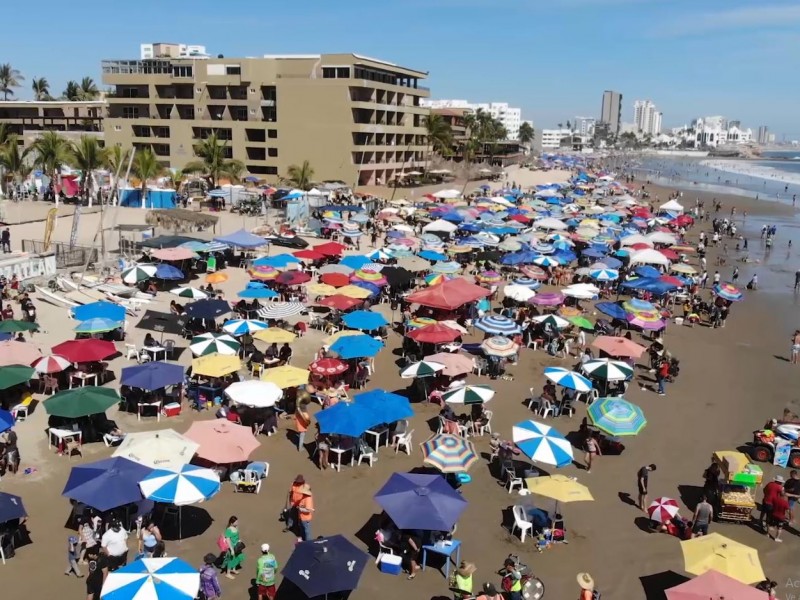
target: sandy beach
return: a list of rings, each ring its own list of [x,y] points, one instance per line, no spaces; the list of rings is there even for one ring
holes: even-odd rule
[[[523,500],[552,510],[552,502],[508,493],[485,460],[471,469],[472,482],[461,489],[469,504],[457,528],[464,559],[476,563],[475,583],[500,582],[496,573],[508,553],[518,554],[546,584],[546,598],[565,600],[578,597],[575,574],[590,571],[605,598],[663,600],[662,590],[686,579],[678,539],[648,531],[646,515],[635,507],[637,469],[654,462],[659,468],[650,478],[650,497],[669,496],[680,500],[684,516],[690,516],[703,484],[702,474],[715,450],[734,450],[752,439],[752,431],[796,400],[797,367],[787,361],[798,300],[791,292],[800,249],[787,250],[786,243],[798,226],[791,207],[739,197],[716,197],[729,209],[733,205],[750,241],[750,257],[759,263],[737,263],[733,250],[721,271],[724,281],[737,264],[744,282],[757,270],[762,287],[734,306],[725,328],[669,326],[666,335],[667,348],[681,360],[681,375],[662,398],[652,392],[653,379],[641,368],[625,397],[644,408],[649,424],[639,436],[626,439],[622,455],[600,457],[590,474],[574,464],[559,471],[590,487],[596,501],[562,506],[569,544],[557,545],[541,553],[508,532],[510,506]],[[344,534],[366,551],[374,549],[375,516],[381,511],[372,497],[391,474],[421,466],[418,444],[428,438],[439,409],[435,405],[417,404],[412,424],[414,447],[410,456],[382,447],[375,465],[320,472],[306,452],[298,452],[291,444],[292,421],[281,421],[279,434],[263,438],[251,459],[270,463],[270,473],[259,495],[235,494],[229,483],[218,496],[183,515],[185,529],[189,512],[207,511],[213,522],[187,539],[167,542],[167,551],[200,566],[203,554],[217,551],[215,542],[231,515],[238,515],[247,555],[243,573],[234,581],[221,579],[225,598],[249,598],[258,545],[267,541],[283,565],[296,542],[278,520],[290,482],[300,472],[311,483],[316,499],[313,535]],[[84,598],[84,582],[63,576],[70,505],[60,494],[72,466],[110,456],[111,450],[100,443],[84,447],[83,457],[68,459],[48,449],[45,412],[40,407],[18,426],[23,468],[34,467],[33,474],[6,475],[0,483],[0,490],[21,495],[28,511],[32,544],[19,548],[16,557],[0,569],[8,597]],[[510,438],[512,424],[534,417],[526,405],[529,389],[542,390],[544,366],[572,367],[577,359],[555,359],[540,351],[524,350],[518,365],[509,368],[513,381],[469,375],[469,382],[489,383],[495,389],[493,429]],[[752,527],[714,522],[711,529],[757,549],[767,576],[779,582],[779,598],[793,598],[797,569],[798,531],[791,529],[779,545]],[[448,582],[436,568],[430,568],[412,581],[379,573],[371,560],[352,599],[448,598]],[[42,331],[31,340],[47,354],[51,346],[72,337],[73,322],[65,310],[36,299]],[[42,239],[47,204],[32,207],[5,203],[5,214],[16,249],[21,239]],[[366,389],[382,388],[403,394],[409,383],[398,375],[400,336],[391,332],[387,346],[376,358],[376,371]],[[179,417],[157,420],[108,411],[126,432],[169,427],[183,433],[192,421],[214,418],[185,409]],[[312,330],[294,344],[293,366],[306,367],[325,335]],[[567,172],[535,172],[512,169],[508,178],[524,187],[568,178]],[[144,222],[144,210],[110,208],[105,215],[107,225]],[[257,219],[222,213],[216,234],[257,226]],[[91,244],[100,221],[99,211],[81,216],[78,244]],[[586,407],[579,405],[575,416],[545,419],[565,434],[577,432]],[[230,279],[220,286],[229,300],[245,285],[249,277],[241,269],[228,269]],[[780,224],[775,248],[769,253],[761,246],[758,230],[766,222]],[[53,240],[69,241],[72,216],[63,208]],[[141,345],[145,332],[129,320],[128,341]],[[148,308],[167,310],[172,296],[162,292]],[[186,340],[180,340],[179,364],[191,364]],[[113,373],[132,363],[121,356],[109,362]],[[474,439],[479,452],[488,454],[488,437]],[[788,471],[764,464],[765,478]],[[652,187],[650,192],[664,201],[670,190]],[[711,224],[694,226],[689,237],[693,239]],[[106,237],[108,250],[116,249],[116,233]],[[40,211],[42,220],[14,225]],[[391,318],[388,303],[375,308]],[[707,255],[710,269],[720,248]],[[433,189],[414,189],[417,198]],[[406,190],[397,190],[396,197],[411,197]],[[476,331],[464,341],[482,340]],[[469,182],[468,193],[483,182]],[[440,187],[462,188],[458,182]],[[696,194],[686,194],[687,205]],[[197,237],[214,237],[207,231]]]

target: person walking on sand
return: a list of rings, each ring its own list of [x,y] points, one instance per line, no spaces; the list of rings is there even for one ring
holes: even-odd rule
[[[591,473],[591,469],[594,458],[602,454],[599,443],[593,432],[590,432],[585,443],[585,452],[586,474]]]
[[[699,535],[707,535],[708,531],[709,525],[714,516],[714,511],[712,506],[707,500],[707,498],[704,494],[696,507],[692,518],[693,524],[692,533],[692,537]]]
[[[221,597],[222,593],[217,571],[214,565],[217,559],[213,553],[209,553],[204,556],[203,565],[199,570],[200,576],[200,587],[201,597],[207,600],[215,600]]]
[[[798,355],[800,355],[800,330],[796,329],[792,337],[791,356],[790,362],[793,364],[797,364],[798,360]]]
[[[640,510],[646,511],[647,507],[648,481],[649,479],[649,473],[655,471],[658,467],[654,464],[650,464],[640,468],[637,473],[638,503]]]
[[[307,410],[309,403],[308,399],[298,403],[295,413],[295,424],[298,437],[297,445],[298,451],[302,451],[304,447],[305,436],[308,428],[311,422],[311,418]]]
[[[301,527],[302,541],[307,541],[311,539],[311,523],[315,512],[313,495],[309,484],[306,483],[300,490],[302,497],[298,505],[298,510]]]
[[[579,600],[592,600],[597,597],[595,594],[595,582],[589,573],[582,572],[577,575],[577,582],[581,590]]]
[[[800,269],[798,269],[795,274],[795,279],[794,290],[797,291],[800,286]]]
[[[261,555],[257,561],[256,584],[257,586],[258,600],[274,600],[276,593],[275,581],[278,568],[278,562],[275,556],[270,551],[270,545],[266,543],[261,545]]]
[[[284,532],[293,530],[297,517],[297,509],[299,504],[303,497],[301,491],[306,482],[303,475],[299,473],[294,480],[287,495],[283,516],[285,524]]]
[[[771,536],[774,542],[782,543],[780,536],[784,527],[788,524],[787,518],[790,509],[785,490],[781,489],[778,493],[773,502],[771,511],[769,517],[767,533],[771,527],[775,529],[775,535]]]

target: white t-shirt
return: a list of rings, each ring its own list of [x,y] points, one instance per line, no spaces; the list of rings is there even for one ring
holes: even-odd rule
[[[127,541],[128,533],[125,529],[120,528],[119,532],[112,529],[107,530],[103,535],[101,541],[101,547],[107,551],[108,555],[113,556],[120,556],[128,551]]]

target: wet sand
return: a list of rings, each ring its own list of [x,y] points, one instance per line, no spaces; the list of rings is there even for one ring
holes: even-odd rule
[[[623,455],[600,457],[590,475],[576,464],[560,471],[589,486],[596,501],[562,506],[569,544],[555,546],[540,554],[508,533],[508,509],[513,503],[534,501],[544,508],[553,508],[552,500],[508,495],[484,460],[471,469],[473,481],[461,489],[469,504],[456,534],[463,544],[462,557],[478,565],[475,582],[500,581],[494,574],[508,553],[520,554],[547,586],[546,597],[565,600],[578,596],[575,573],[589,570],[606,598],[663,598],[657,590],[683,580],[682,559],[678,539],[645,531],[644,515],[628,501],[636,495],[636,470],[651,461],[659,466],[650,479],[650,497],[672,496],[691,509],[696,501],[703,472],[714,450],[733,449],[751,440],[751,432],[794,400],[798,368],[788,363],[789,336],[795,327],[795,298],[776,286],[746,294],[746,300],[734,306],[725,329],[670,326],[666,334],[667,348],[681,360],[681,375],[662,398],[640,387],[653,385],[646,371],[637,369],[637,385],[631,385],[627,398],[643,407],[649,423],[638,437],[626,439]],[[259,544],[269,542],[282,565],[290,554],[294,540],[277,520],[289,483],[296,474],[303,473],[315,492],[317,510],[313,523],[313,535],[343,533],[365,549],[371,547],[375,526],[371,518],[380,511],[371,498],[392,472],[409,470],[422,464],[418,443],[427,439],[437,408],[419,404],[412,422],[414,447],[410,457],[382,447],[374,467],[344,468],[341,473],[317,470],[306,452],[298,453],[289,442],[291,422],[281,422],[279,435],[265,438],[251,458],[270,462],[270,473],[259,495],[234,494],[228,483],[217,497],[198,507],[214,520],[204,531],[182,541],[167,541],[167,552],[198,564],[205,553],[216,552],[216,539],[231,514],[239,516],[248,557],[242,574],[234,581],[220,579],[226,598],[246,598]],[[41,407],[18,428],[24,467],[36,467],[36,474],[3,477],[0,490],[22,495],[30,516],[29,526],[33,544],[20,548],[2,577],[10,598],[39,597],[83,597],[84,582],[62,576],[70,504],[60,494],[72,465],[107,457],[111,452],[101,444],[86,446],[83,459],[55,456],[47,446],[44,432],[47,417]],[[515,379],[490,382],[498,392],[490,407],[494,412],[493,429],[510,438],[512,424],[533,417],[524,404],[530,389],[541,390],[544,365],[570,366],[574,361],[549,358],[543,351],[523,350],[519,365],[508,369]],[[749,526],[713,523],[712,530],[758,548],[766,574],[780,583],[779,598],[794,592],[784,584],[796,578],[797,535],[787,531],[784,544],[776,544]],[[380,597],[389,599],[448,597],[448,582],[433,568],[412,580],[380,574],[370,560],[353,599]],[[410,382],[399,378],[396,362],[400,335],[390,334],[389,347],[377,356],[376,373],[367,387],[403,391]],[[34,335],[33,342],[48,347],[69,337],[66,310],[38,302],[43,333]],[[171,427],[184,432],[192,420],[211,418],[186,411],[178,418],[137,420],[112,409],[108,414],[128,431]],[[296,345],[293,365],[306,366],[324,336],[313,330]],[[791,215],[766,203],[753,203],[747,219],[775,219],[786,224]],[[545,419],[564,433],[576,431],[586,409],[581,404],[573,418]],[[245,273],[231,269],[233,275],[223,288],[230,299],[246,280]],[[203,519],[193,519],[188,508],[184,513],[184,530],[193,530]],[[792,283],[797,261],[792,255],[785,265]],[[141,343],[145,332],[129,328],[133,342]],[[488,453],[488,439],[475,439],[479,452]],[[119,357],[110,364],[115,373],[128,362]],[[785,471],[763,464],[766,476]],[[750,265],[741,267],[741,282],[748,280]],[[157,302],[164,308],[171,298],[164,293]],[[189,351],[184,350],[178,361],[188,365]],[[488,379],[471,375],[469,381],[489,383]],[[731,201],[743,207],[748,200],[737,197]],[[716,253],[712,249],[707,262],[712,265]],[[377,308],[389,316],[388,304]]]

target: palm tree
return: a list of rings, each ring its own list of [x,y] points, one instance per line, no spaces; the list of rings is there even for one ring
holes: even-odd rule
[[[13,88],[16,88],[20,87],[20,82],[25,80],[24,78],[19,70],[13,68],[10,63],[5,63],[0,66],[0,92],[2,92],[4,96],[4,100],[8,100],[9,95],[13,96],[14,94]]]
[[[0,144],[0,165],[4,171],[0,187],[1,192],[8,178],[14,181],[24,180],[31,172],[32,166],[27,159],[31,148],[27,148],[20,152],[20,146],[16,135],[10,135],[4,144]]]
[[[69,144],[67,140],[54,131],[44,131],[40,137],[31,145],[31,149],[35,154],[34,165],[39,167],[50,179],[50,185],[54,187],[48,192],[55,195],[56,205],[58,202],[58,197],[55,193],[55,189],[56,179],[61,169],[61,167],[70,163],[72,159]]]
[[[314,175],[314,170],[311,166],[308,160],[304,160],[300,166],[294,164],[289,166],[287,170],[287,181],[294,187],[303,190],[309,190],[312,185],[312,179]]]
[[[138,151],[134,159],[132,168],[134,173],[141,181],[141,202],[144,207],[147,195],[147,181],[155,178],[162,174],[165,170],[164,166],[159,162],[157,157],[149,146],[139,151]]]
[[[80,87],[80,100],[92,100],[96,99],[99,95],[99,91],[95,83],[91,77],[85,77],[81,80]]]
[[[128,162],[130,154],[130,150],[115,145],[107,149],[104,158],[105,159],[104,166],[115,176],[120,173],[126,166]]]
[[[32,89],[34,93],[35,100],[39,101],[43,101],[51,99],[49,88],[49,83],[45,77],[35,78],[32,81]]]
[[[81,89],[78,83],[73,80],[69,80],[64,90],[62,95],[64,99],[71,101],[76,101],[81,99]]]
[[[221,177],[226,177],[234,181],[239,179],[244,170],[244,164],[238,160],[226,158],[225,152],[228,142],[220,140],[214,132],[209,137],[194,146],[195,155],[202,160],[193,161],[184,166],[183,173],[202,173],[208,178],[210,187],[214,189]]]
[[[451,127],[440,114],[431,114],[426,117],[425,122],[427,140],[426,163],[425,170],[427,174],[431,148],[439,154],[443,156],[451,152],[452,136],[453,136]]]
[[[526,122],[523,122],[520,127],[519,132],[519,141],[523,144],[528,144],[533,141],[535,134],[534,130],[530,123]]]
[[[558,123],[557,126],[558,130],[563,129],[563,123]]]
[[[100,145],[96,137],[86,135],[82,135],[77,143],[73,143],[70,148],[73,156],[73,162],[77,168],[81,171],[81,178],[80,182],[81,194],[84,199],[88,199],[89,193],[89,184],[93,172],[106,164],[106,158],[107,150]]]

